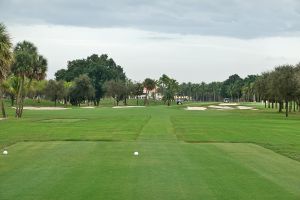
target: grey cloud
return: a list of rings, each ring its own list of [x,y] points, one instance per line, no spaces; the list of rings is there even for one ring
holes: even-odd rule
[[[68,25],[90,27],[127,27],[158,32],[185,34],[210,35],[243,38],[250,38],[274,36],[280,36],[300,32],[300,2],[297,0],[253,0],[249,1],[243,0],[139,0],[109,0],[111,1],[82,0],[0,0],[0,20],[9,23],[36,24],[36,23],[43,24]]]

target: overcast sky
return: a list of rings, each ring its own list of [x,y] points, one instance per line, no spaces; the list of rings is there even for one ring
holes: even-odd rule
[[[222,81],[232,74],[237,73],[243,77],[249,74],[257,74],[281,64],[297,64],[300,60],[300,0],[294,0],[150,0],[113,0],[107,1],[97,0],[0,0],[0,21],[6,24],[14,43],[24,40],[32,41],[38,48],[40,53],[48,59],[48,78],[53,78],[55,72],[59,69],[67,67],[67,61],[73,59],[84,58],[94,53],[99,54],[106,53],[123,67],[128,77],[134,80],[142,80],[146,77],[157,78],[164,73],[180,81],[205,82],[217,80]]]

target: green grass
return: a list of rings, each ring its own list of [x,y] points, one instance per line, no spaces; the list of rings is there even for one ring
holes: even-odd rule
[[[57,111],[36,111],[24,110],[24,119],[15,119],[11,117],[7,120],[0,121],[0,145],[2,150],[5,146],[9,152],[8,156],[0,155],[0,199],[161,199],[300,199],[300,114],[292,113],[288,119],[275,111],[265,110],[254,111],[246,110],[240,110],[218,111],[214,110],[198,111],[185,111],[184,106],[153,106],[142,108],[114,109],[106,107],[91,109],[76,108]],[[139,151],[141,156],[133,157],[133,151]],[[8,109],[9,116],[13,116],[14,109]],[[194,102],[188,105],[199,105]]]

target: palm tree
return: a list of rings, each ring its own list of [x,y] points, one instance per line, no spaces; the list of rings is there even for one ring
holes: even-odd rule
[[[156,81],[152,79],[148,78],[146,78],[143,83],[143,84],[146,89],[146,97],[145,101],[146,100],[148,105],[149,105],[148,96],[150,91],[154,89],[155,89],[156,83]]]
[[[15,61],[12,67],[12,70],[15,75],[19,77],[19,86],[17,94],[16,103],[16,117],[20,118],[21,117],[22,117],[23,108],[23,104],[24,98],[26,94],[25,89],[25,80],[27,79],[29,80],[28,85],[28,89],[33,79],[40,80],[44,79],[47,68],[47,60],[42,56],[38,55],[37,49],[32,42],[24,41],[17,44],[14,50]]]
[[[11,106],[14,106],[14,102],[17,92],[18,86],[19,80],[18,82],[18,77],[14,76],[15,75],[10,75],[3,83],[4,92],[6,96],[10,96],[11,102]]]
[[[164,98],[167,102],[167,105],[170,106],[172,100],[174,100],[174,97],[179,88],[179,86],[178,82],[174,79],[169,79],[169,80],[166,84],[166,91],[165,93]]]
[[[10,37],[6,30],[6,28],[4,24],[0,23],[0,86],[1,86],[7,75],[10,70],[10,66],[13,58],[11,48],[12,48],[12,44],[10,40]],[[2,114],[4,118],[6,118],[6,114],[4,104],[4,102],[2,98],[3,93],[1,87],[0,88],[0,98]]]

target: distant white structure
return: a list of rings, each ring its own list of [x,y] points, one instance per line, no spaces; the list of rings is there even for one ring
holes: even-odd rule
[[[162,94],[158,92],[158,87],[156,87],[156,88],[150,91],[148,91],[149,92],[148,97],[150,100],[151,98],[157,100],[161,100],[163,96]],[[144,87],[143,91],[143,95],[140,95],[139,98],[141,99],[145,99],[147,95],[147,91],[148,90]]]

